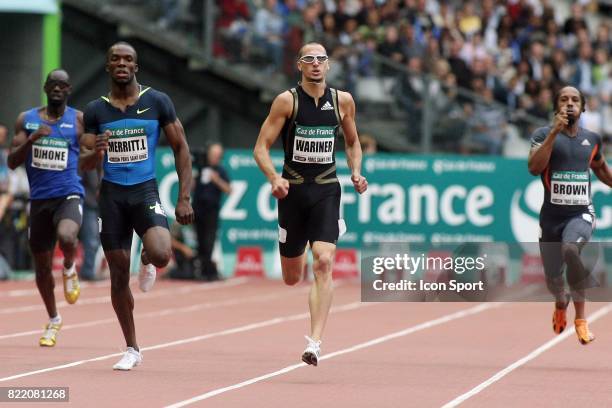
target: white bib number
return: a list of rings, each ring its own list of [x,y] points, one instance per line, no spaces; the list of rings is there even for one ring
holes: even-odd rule
[[[67,168],[69,151],[68,141],[63,139],[47,138],[41,138],[32,145],[32,167],[45,170],[58,171],[62,171]]]
[[[333,163],[333,159],[335,136],[335,127],[331,126],[304,126],[296,124],[294,137],[293,154],[292,160],[299,163],[314,164],[324,164]]]
[[[569,172],[556,172],[552,174],[551,181],[551,203],[558,205],[577,205],[582,206],[590,204],[589,187],[589,176],[587,172]]]
[[[107,153],[109,163],[129,163],[142,161],[148,159],[148,145],[147,138],[144,127],[120,129],[112,130],[112,135],[109,139],[109,145]]]

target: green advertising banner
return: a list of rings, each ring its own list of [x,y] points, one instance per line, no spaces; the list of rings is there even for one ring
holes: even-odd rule
[[[338,175],[342,186],[341,215],[347,226],[347,232],[339,240],[339,247],[356,248],[380,242],[430,242],[435,243],[486,242],[537,242],[539,234],[538,217],[544,194],[540,179],[528,174],[526,161],[493,157],[380,154],[363,157],[363,173],[369,184],[368,192],[360,196],[355,192],[350,181],[350,173],[343,154],[337,154]],[[261,247],[269,256],[273,256],[278,241],[277,202],[271,195],[269,184],[257,167],[250,150],[227,150],[223,163],[232,181],[232,194],[226,198],[221,210],[220,241],[225,260],[230,262],[238,247],[256,245]],[[597,216],[594,240],[612,241],[612,196],[609,188],[593,176],[592,195]],[[157,167],[162,203],[173,216],[178,179],[174,169],[174,159],[171,150],[157,149]],[[284,160],[281,152],[272,152],[274,166],[280,171]]]

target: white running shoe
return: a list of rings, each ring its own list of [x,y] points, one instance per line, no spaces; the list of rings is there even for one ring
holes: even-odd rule
[[[316,341],[308,336],[304,336],[308,342],[308,344],[302,355],[302,361],[307,364],[316,366],[318,365],[318,361],[320,357],[321,349],[320,351],[321,340]]]
[[[139,283],[139,287],[142,292],[147,292],[152,289],[156,279],[156,270],[155,266],[151,263],[146,265],[141,262],[140,269],[138,277]]]
[[[128,371],[137,366],[141,363],[143,358],[140,352],[131,347],[127,347],[127,349],[120,361],[113,366],[113,369],[116,370]]]

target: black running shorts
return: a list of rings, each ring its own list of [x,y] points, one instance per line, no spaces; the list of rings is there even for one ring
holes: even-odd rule
[[[340,224],[339,214],[341,191],[339,182],[324,184],[309,183],[301,184],[290,184],[288,196],[278,201],[279,235],[280,254],[285,257],[297,257],[304,253],[307,242],[321,241],[336,244],[339,236]]]
[[[80,226],[82,222],[82,197],[77,194],[62,197],[49,199],[31,200],[29,224],[29,242],[32,253],[38,253],[54,250],[57,235],[56,230],[61,220],[68,219],[72,220]]]
[[[100,238],[104,250],[114,250],[119,249],[130,250],[134,230],[141,238],[149,228],[160,226],[168,229],[168,224],[165,212],[161,205],[156,180],[153,179],[139,184],[126,186],[113,183],[106,181],[102,181],[99,201],[100,221]]]

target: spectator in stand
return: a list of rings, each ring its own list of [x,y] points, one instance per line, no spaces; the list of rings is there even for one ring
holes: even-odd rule
[[[260,48],[271,63],[264,69],[266,73],[270,74],[279,72],[282,68],[283,56],[283,34],[284,22],[278,11],[277,4],[277,0],[265,0],[265,7],[261,8],[256,12],[254,20],[254,36],[253,41],[255,46]]]
[[[245,46],[244,42],[250,30],[250,21],[251,17],[249,8],[245,0],[221,0],[218,4],[220,14],[215,25],[217,35],[213,47],[213,52],[215,56],[222,56],[229,57],[233,60],[240,60],[245,58],[247,52],[243,47]]]
[[[390,25],[385,28],[385,39],[378,47],[378,52],[383,56],[390,59],[395,62],[402,63],[404,58],[402,51],[402,47],[399,38],[398,27]],[[381,72],[381,75],[386,76],[391,76],[397,71],[387,65],[384,65]]]

